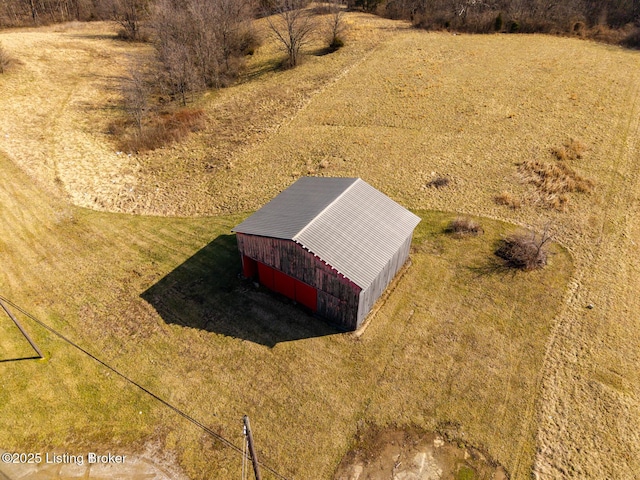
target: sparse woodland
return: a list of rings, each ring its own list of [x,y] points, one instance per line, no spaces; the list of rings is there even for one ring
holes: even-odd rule
[[[509,33],[552,33],[585,36],[612,43],[623,43],[637,47],[637,24],[640,12],[640,2],[636,0],[487,0],[376,0],[349,0],[349,6],[377,12],[389,17],[411,20],[415,26],[427,29],[442,29],[478,33],[504,32]]]

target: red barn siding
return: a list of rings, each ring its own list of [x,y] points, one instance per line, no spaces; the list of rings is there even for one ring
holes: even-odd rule
[[[296,284],[292,284],[278,274],[282,273],[307,285],[317,291],[315,303],[311,298],[313,291],[300,287],[300,303],[307,306],[329,320],[333,321],[348,329],[356,328],[358,313],[359,296],[361,288],[340,274],[333,268],[293,241],[274,238],[249,235],[237,233],[238,247],[242,255],[258,261],[259,281],[271,290],[278,291],[292,298],[296,298]],[[267,272],[266,266],[274,268],[277,272]]]
[[[318,291],[318,306],[317,311],[322,316],[328,318],[342,326],[348,330],[355,330],[357,327],[358,297],[349,297],[345,300],[339,298],[322,291]]]
[[[295,287],[293,278],[279,271],[274,269],[274,286],[273,290],[284,295],[289,298],[295,300]]]
[[[318,295],[317,290],[313,287],[305,284],[298,280],[294,280],[295,284],[295,301],[309,308],[314,312],[317,311],[317,301]]]
[[[271,267],[260,262],[258,262],[258,277],[260,282],[269,289],[274,290],[274,269]]]
[[[257,262],[253,259],[242,254],[242,259],[243,273],[244,277],[249,278],[254,278],[258,272],[257,269]]]

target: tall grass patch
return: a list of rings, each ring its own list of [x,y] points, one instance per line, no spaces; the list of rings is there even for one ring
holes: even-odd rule
[[[151,151],[184,140],[189,134],[197,132],[204,126],[206,116],[202,109],[185,108],[170,112],[164,112],[150,117],[138,128],[129,120],[113,121],[109,128],[109,132],[115,137],[119,149],[125,152],[136,153]]]
[[[4,73],[9,70],[10,67],[17,63],[16,61],[3,46],[4,45],[0,44],[0,74]]]
[[[531,159],[525,161],[520,164],[519,171],[525,182],[533,185],[538,193],[541,203],[546,207],[561,211],[566,209],[569,198],[567,194],[572,193],[589,193],[593,190],[594,184],[592,181],[583,177],[567,164],[562,162],[553,162]]]
[[[469,217],[457,217],[452,220],[446,230],[449,233],[457,237],[473,236],[482,234],[483,230],[479,222]]]
[[[584,159],[587,148],[583,142],[572,139],[560,146],[551,148],[548,152],[552,158],[550,159],[536,157],[525,160],[518,165],[518,171],[522,181],[533,186],[535,195],[532,202],[557,211],[566,211],[570,200],[570,194],[576,193],[583,194],[588,194],[592,192],[595,185],[593,181],[579,174],[572,165],[575,161]],[[495,198],[496,203],[504,205],[513,206],[510,194],[503,193]]]

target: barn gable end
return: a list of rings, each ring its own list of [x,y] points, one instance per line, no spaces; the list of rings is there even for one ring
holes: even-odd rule
[[[413,232],[420,219],[386,196],[360,179],[303,177],[242,223],[235,227],[245,275],[257,277],[265,286],[295,299],[299,290],[302,302],[320,315],[349,330],[355,330],[360,326],[375,303],[407,259]],[[311,302],[312,288],[316,294],[315,302]]]
[[[313,311],[346,329],[355,329],[357,322],[357,313],[361,288],[339,273],[329,265],[295,242],[288,240],[237,233],[238,247],[243,257],[243,263],[249,259],[272,268],[312,289],[316,297],[315,308],[295,296],[295,289],[293,295],[281,291],[272,284],[271,288],[308,307]],[[260,272],[256,271],[256,277],[264,284],[263,278],[260,278]]]

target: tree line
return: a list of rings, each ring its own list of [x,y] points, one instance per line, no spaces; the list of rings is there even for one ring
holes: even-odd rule
[[[416,26],[429,29],[448,29],[476,33],[500,32],[517,33],[583,33],[587,29],[598,27],[618,29],[637,27],[640,20],[640,0],[349,0],[351,7],[377,12],[392,18],[411,20]]]

